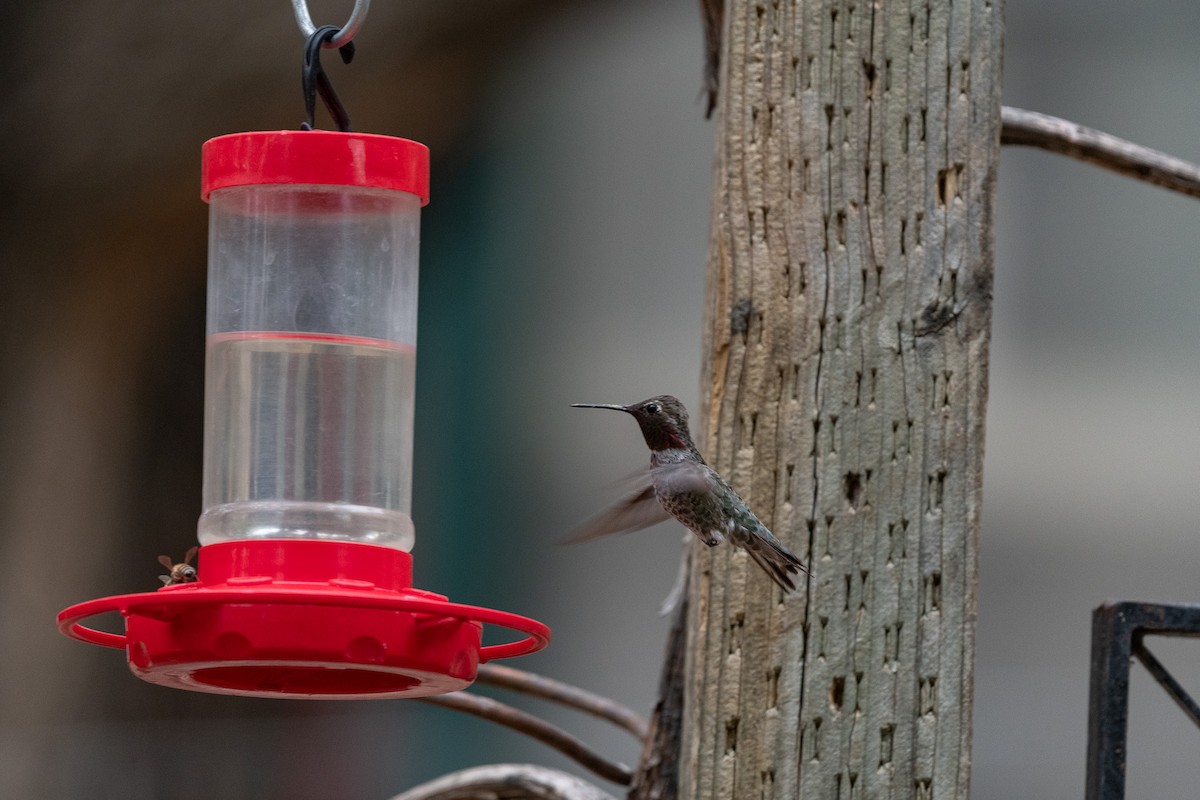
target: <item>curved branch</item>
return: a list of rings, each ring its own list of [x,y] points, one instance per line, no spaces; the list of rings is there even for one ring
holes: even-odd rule
[[[607,759],[567,732],[533,715],[489,698],[462,691],[420,698],[424,702],[465,712],[514,729],[548,745],[600,776],[621,785],[629,785],[632,779],[632,770],[626,765]]]
[[[395,796],[390,800],[477,800],[484,797],[496,800],[618,800],[611,795],[573,775],[541,766],[521,764],[497,764],[477,767],[446,775]]]
[[[608,698],[560,681],[533,673],[497,664],[485,664],[478,667],[477,682],[521,692],[553,701],[607,720],[629,732],[640,741],[645,741],[649,727],[648,721],[628,708]]]
[[[1002,110],[1001,144],[1036,147],[1091,163],[1135,179],[1200,199],[1200,166],[1082,125],[1041,113],[1005,106]]]

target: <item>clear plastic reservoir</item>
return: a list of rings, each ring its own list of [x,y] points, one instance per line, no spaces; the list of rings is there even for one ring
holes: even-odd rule
[[[420,197],[408,192],[368,187],[284,183],[224,187],[211,192],[203,509],[198,528],[200,545],[247,538],[304,538],[355,541],[411,550],[415,534],[410,516]]]

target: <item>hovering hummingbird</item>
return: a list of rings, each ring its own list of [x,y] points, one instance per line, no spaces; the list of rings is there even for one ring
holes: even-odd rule
[[[612,409],[630,413],[637,421],[651,453],[650,469],[638,478],[635,490],[612,506],[586,521],[571,541],[582,541],[612,533],[635,531],[674,517],[710,547],[726,540],[744,550],[785,592],[796,589],[791,576],[809,570],[774,537],[724,479],[704,461],[689,435],[687,410],[676,397],[663,394],[629,406],[605,404],[575,404],[571,407]]]

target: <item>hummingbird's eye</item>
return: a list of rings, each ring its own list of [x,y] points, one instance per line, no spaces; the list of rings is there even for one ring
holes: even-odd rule
[[[660,410],[660,406],[656,403],[650,403],[645,406],[646,412],[652,414],[657,414]]]

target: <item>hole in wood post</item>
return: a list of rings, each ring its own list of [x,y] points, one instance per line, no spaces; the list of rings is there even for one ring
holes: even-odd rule
[[[879,766],[883,767],[892,763],[893,753],[894,726],[890,724],[882,727],[880,731],[880,751]]]
[[[928,509],[929,513],[938,513],[942,510],[944,501],[945,483],[947,475],[946,469],[942,468],[927,477]]]
[[[958,195],[958,172],[954,167],[939,169],[937,176],[937,203],[939,207],[945,207],[949,201]]]
[[[936,571],[924,577],[923,607],[922,614],[939,610],[940,608],[942,590],[941,585],[941,573]]]
[[[728,626],[728,645],[727,654],[731,655],[737,652],[741,649],[741,644],[742,630],[744,626],[745,618],[744,612],[739,612],[730,622]]]
[[[861,473],[852,471],[846,473],[843,477],[843,493],[851,511],[856,511],[861,505],[863,494],[863,482]]]
[[[918,698],[920,711],[924,715],[936,715],[936,691],[937,675],[932,676],[927,676],[919,680],[919,696]]]
[[[835,714],[840,711],[844,702],[845,680],[845,676],[836,676],[832,679],[829,691],[829,703],[832,710]]]

